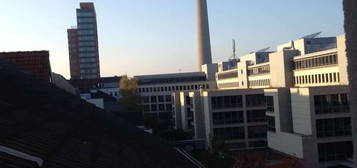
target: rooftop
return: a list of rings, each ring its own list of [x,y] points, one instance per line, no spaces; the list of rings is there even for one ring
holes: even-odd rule
[[[97,108],[93,105],[87,103],[78,96],[69,94],[50,83],[43,81],[34,79],[31,75],[16,70],[14,66],[0,61],[0,81],[2,84],[0,98],[0,146],[12,149],[43,160],[39,167],[46,168],[57,168],[61,167],[74,168],[88,168],[92,167],[101,168],[131,168],[135,167],[158,168],[190,168],[195,166],[177,151],[163,141],[144,132],[127,123],[114,115]],[[21,167],[37,168],[38,166],[32,161],[10,153],[0,153],[0,167]]]

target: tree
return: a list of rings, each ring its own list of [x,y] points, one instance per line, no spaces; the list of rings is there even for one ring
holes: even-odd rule
[[[142,118],[142,113],[141,96],[138,94],[137,89],[138,87],[137,80],[133,78],[128,78],[127,76],[123,76],[120,81],[120,91],[121,97],[118,101],[119,107],[119,115],[123,118],[127,119],[128,120],[136,120],[133,122],[141,122]]]

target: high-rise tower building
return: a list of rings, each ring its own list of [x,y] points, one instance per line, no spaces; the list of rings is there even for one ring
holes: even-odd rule
[[[100,78],[99,53],[98,46],[98,42],[97,25],[95,8],[93,3],[80,3],[80,8],[76,10],[77,16],[77,28],[72,28],[67,30],[68,34],[70,64],[71,79],[95,79]]]
[[[211,49],[210,41],[209,24],[208,19],[207,4],[206,0],[197,0],[197,32],[198,52],[198,70],[201,71],[201,66],[205,64],[211,64],[212,62]]]

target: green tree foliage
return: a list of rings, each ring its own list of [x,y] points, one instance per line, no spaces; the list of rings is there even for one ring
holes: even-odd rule
[[[120,88],[121,98],[119,99],[119,103],[120,111],[123,112],[140,113],[142,112],[141,97],[138,93],[137,90],[138,87],[137,80],[133,78],[128,78],[127,76],[123,76],[120,81]]]

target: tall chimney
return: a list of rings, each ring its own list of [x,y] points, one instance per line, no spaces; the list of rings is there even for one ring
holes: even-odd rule
[[[210,41],[209,24],[208,19],[207,4],[206,0],[197,0],[197,33],[198,53],[198,71],[202,71],[201,66],[205,64],[211,64],[212,62],[211,49]]]

